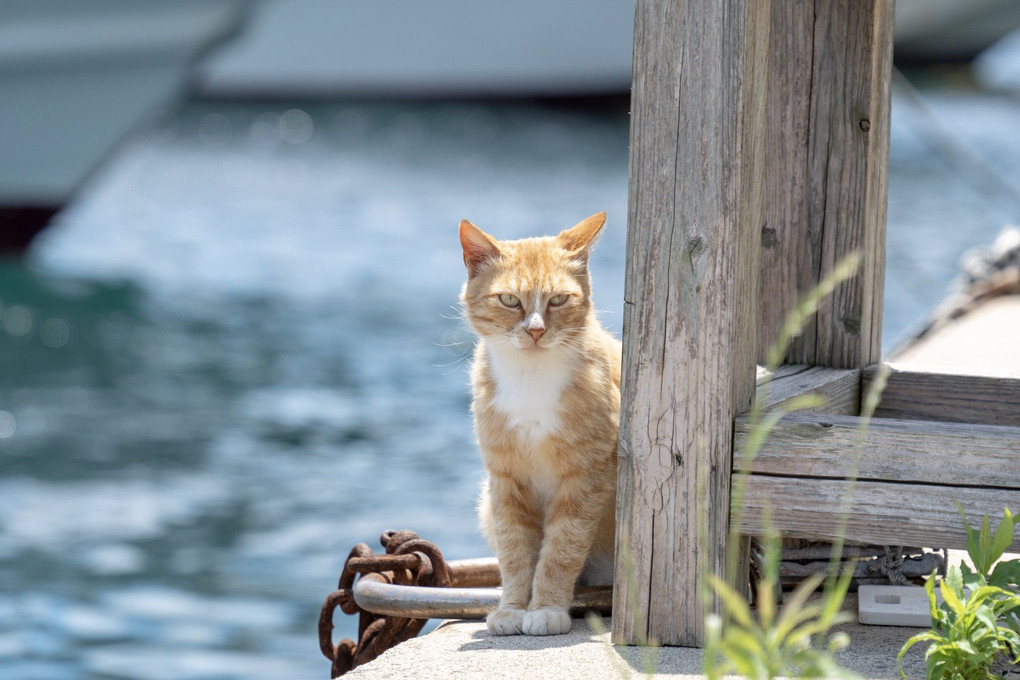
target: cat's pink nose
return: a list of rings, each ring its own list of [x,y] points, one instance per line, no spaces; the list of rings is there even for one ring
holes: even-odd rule
[[[543,318],[540,313],[534,311],[525,321],[524,327],[531,335],[536,345],[544,333],[546,329]]]

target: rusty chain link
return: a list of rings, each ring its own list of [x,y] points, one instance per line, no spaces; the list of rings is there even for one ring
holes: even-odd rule
[[[338,589],[328,595],[321,610],[318,629],[320,648],[323,655],[332,662],[331,677],[335,678],[358,666],[373,660],[389,648],[418,635],[428,619],[413,619],[379,615],[364,610],[354,601],[353,588],[356,578],[373,579],[392,584],[440,587],[449,587],[451,583],[450,572],[439,549],[432,543],[422,539],[413,531],[385,531],[379,539],[386,553],[377,555],[364,543],[358,544],[351,550],[339,579]],[[337,606],[347,615],[360,614],[358,643],[346,638],[334,646],[332,641],[333,617]]]

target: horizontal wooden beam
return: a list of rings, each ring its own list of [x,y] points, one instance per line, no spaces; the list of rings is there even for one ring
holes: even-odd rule
[[[848,478],[957,486],[979,486],[1011,489],[1020,487],[1020,428],[1012,427],[876,418],[862,431],[860,418],[812,413],[792,413],[779,422],[751,461],[745,461],[741,453],[751,430],[750,417],[742,416],[736,419],[734,469],[754,473],[802,477]]]
[[[743,534],[761,534],[765,532],[765,517],[770,517],[771,528],[784,536],[828,540],[842,537],[852,541],[889,545],[966,548],[966,534],[955,504],[960,502],[971,525],[979,524],[982,516],[988,513],[994,531],[1006,507],[1014,511],[1020,510],[1020,489],[977,489],[968,487],[934,486],[860,481],[856,483],[840,480],[783,478],[764,475],[747,476],[742,507],[731,510],[736,530]],[[1020,553],[1020,532],[1016,532],[1010,551]],[[843,506],[849,493],[849,506]]]
[[[971,375],[947,372],[943,369],[891,364],[891,371],[875,415],[879,417],[974,423],[1020,427],[1020,375]],[[872,366],[864,370],[863,375],[865,390],[874,378],[878,366]]]
[[[776,369],[770,380],[763,378],[758,379],[757,399],[763,410],[781,408],[797,396],[810,393],[819,395],[825,398],[825,405],[817,409],[816,412],[849,415],[857,415],[860,409],[860,371],[853,369],[836,369],[819,366],[797,365],[782,365]]]

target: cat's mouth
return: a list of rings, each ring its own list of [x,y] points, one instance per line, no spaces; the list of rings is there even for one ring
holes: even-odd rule
[[[520,351],[530,354],[536,354],[548,351],[558,344],[558,339],[547,333],[542,335],[536,339],[530,334],[522,334],[514,332],[505,336],[505,342],[512,347]]]
[[[523,351],[536,353],[549,350],[551,348],[556,344],[555,341],[551,340],[546,337],[543,337],[538,340],[534,340],[530,337],[521,340],[519,346]]]

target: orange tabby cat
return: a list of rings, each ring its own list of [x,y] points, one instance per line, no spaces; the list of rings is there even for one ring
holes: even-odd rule
[[[489,476],[483,488],[479,509],[483,528],[498,557],[503,587],[499,608],[487,616],[487,627],[493,635],[566,633],[571,627],[568,607],[582,567],[588,584],[612,582],[621,346],[598,322],[590,297],[589,252],[604,223],[606,213],[598,213],[556,236],[499,242],[469,222],[461,221],[459,234],[469,275],[461,296],[467,318],[479,337],[472,370],[474,419],[479,445]]]

